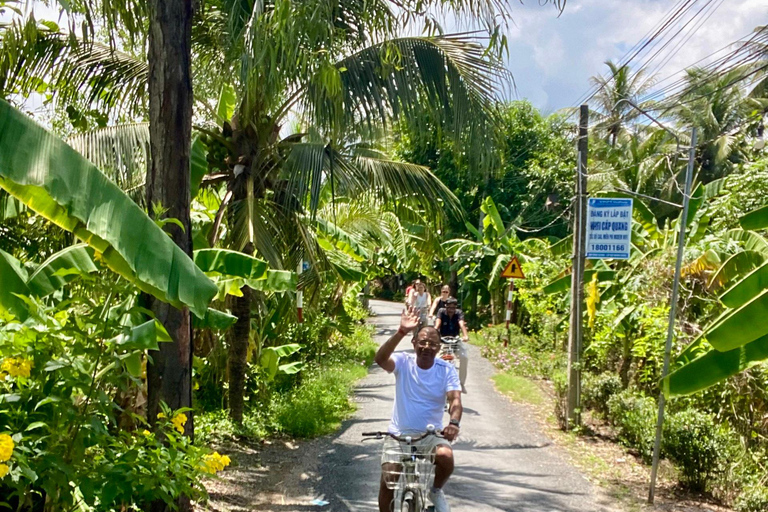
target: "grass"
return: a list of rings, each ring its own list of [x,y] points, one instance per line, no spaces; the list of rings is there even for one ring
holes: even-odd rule
[[[547,400],[542,390],[532,381],[527,378],[518,376],[511,373],[500,373],[492,377],[498,390],[508,396],[515,401],[536,405],[540,405],[545,404]]]

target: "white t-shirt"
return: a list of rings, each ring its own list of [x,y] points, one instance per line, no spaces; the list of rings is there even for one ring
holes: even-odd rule
[[[434,364],[430,369],[425,370],[418,367],[415,354],[396,352],[391,357],[395,363],[396,391],[392,416],[388,431],[393,434],[399,435],[405,432],[424,432],[430,423],[438,429],[442,429],[442,423],[446,393],[450,391],[457,391],[461,389],[458,375],[454,366],[439,358],[435,358]]]

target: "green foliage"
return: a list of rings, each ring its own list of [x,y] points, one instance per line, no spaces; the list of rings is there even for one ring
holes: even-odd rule
[[[683,482],[693,490],[705,491],[714,473],[718,469],[721,458],[726,451],[727,437],[715,423],[712,415],[692,409],[687,409],[670,415],[664,437],[664,451],[676,464],[680,470]]]
[[[94,166],[64,143],[5,102],[0,100],[0,186],[40,215],[88,243],[111,269],[135,284],[140,289],[178,307],[189,307],[197,316],[203,316],[210,300],[215,293],[215,286],[207,279],[186,254],[124,193]],[[115,218],[130,226],[132,230],[114,229]]]
[[[551,379],[553,374],[564,365],[563,355],[555,351],[550,347],[542,347],[535,338],[528,337],[516,326],[510,326],[509,337],[504,326],[497,326],[481,330],[478,337],[482,355],[490,360],[496,367],[502,371],[525,377],[540,377]],[[504,340],[508,340],[507,347],[504,346]]]
[[[332,432],[354,409],[348,397],[355,383],[367,373],[367,368],[353,363],[306,372],[299,386],[275,405],[275,418],[280,426],[279,431],[285,434],[296,437],[314,437]]]
[[[654,399],[628,390],[611,397],[608,402],[608,418],[617,429],[618,439],[627,446],[636,450],[645,463],[650,463],[653,453],[657,407]]]
[[[157,348],[157,343],[170,340],[164,329],[157,330],[155,320],[138,324],[130,320],[142,311],[133,305],[135,297],[127,282],[101,276],[87,280],[88,287],[73,286],[69,300],[51,307],[29,298],[30,316],[23,324],[5,314],[0,322],[0,432],[12,435],[16,447],[8,464],[11,473],[0,481],[0,493],[8,509],[33,510],[50,501],[68,509],[83,505],[105,510],[143,506],[155,500],[172,503],[182,494],[201,501],[207,495],[200,482],[207,450],[193,445],[188,437],[180,435],[172,420],[187,412],[164,410],[166,418],[151,428],[141,415],[137,400],[143,394],[142,367],[147,349]]]
[[[210,412],[206,412],[196,419],[196,432],[204,442],[230,438],[263,439],[271,435],[287,435],[295,437],[314,437],[332,432],[354,409],[348,398],[356,382],[366,374],[378,346],[373,342],[371,328],[359,325],[347,336],[332,335],[332,340],[320,360],[311,360],[298,374],[286,375],[281,379],[278,373],[276,380],[267,382],[272,392],[252,399],[251,405],[245,413],[242,424],[233,423],[224,410],[217,410],[212,403]],[[261,371],[251,377],[257,380],[266,378]],[[310,328],[304,335],[314,331]]]
[[[768,509],[768,486],[762,485],[754,485],[744,489],[739,495],[734,505],[735,510],[738,512],[761,512]]]
[[[622,391],[622,383],[620,377],[614,373],[606,372],[598,375],[587,373],[583,374],[582,389],[582,404],[585,408],[594,410],[605,416],[608,414],[608,405],[610,398]]]

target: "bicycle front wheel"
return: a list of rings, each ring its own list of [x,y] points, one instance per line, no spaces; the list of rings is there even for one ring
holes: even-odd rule
[[[421,512],[418,508],[417,497],[412,491],[408,490],[403,493],[403,495],[400,508],[401,512]]]

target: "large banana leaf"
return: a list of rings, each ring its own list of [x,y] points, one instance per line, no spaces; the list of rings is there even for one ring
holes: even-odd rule
[[[734,280],[752,271],[764,263],[765,257],[762,253],[751,251],[741,251],[731,256],[723,263],[710,280],[709,285],[710,288],[722,288]]]
[[[87,244],[78,244],[67,248],[53,255],[36,269],[29,278],[27,283],[30,291],[39,297],[44,297],[59,289],[82,273],[90,273],[98,270],[92,259],[93,251]]]
[[[11,313],[22,321],[28,317],[27,305],[17,295],[29,295],[30,291],[26,283],[27,279],[27,273],[16,258],[5,252],[0,249],[0,309]]]
[[[768,358],[768,336],[764,336],[752,342],[740,347],[724,352],[712,350],[680,367],[668,375],[662,382],[663,391],[668,396],[688,395],[706,388],[740,372]]]
[[[266,262],[249,255],[236,251],[225,249],[201,249],[194,252],[194,262],[202,271],[215,273],[223,275],[255,280],[265,279],[268,267]]]
[[[765,229],[768,225],[768,206],[766,206],[752,211],[746,214],[739,219],[739,222],[743,229],[748,230],[754,230]]]
[[[768,242],[760,235],[754,232],[736,228],[727,231],[725,235],[726,239],[740,242],[744,250],[762,252],[760,253],[768,254]]]
[[[573,246],[573,235],[568,235],[550,246],[550,251],[553,256],[560,256],[565,255],[572,252]]]
[[[123,276],[143,291],[177,307],[188,307],[196,316],[204,316],[209,302],[216,293],[216,286],[196,267],[194,263],[132,200],[93,165],[70,147],[4,101],[0,101],[0,186],[37,213],[74,234],[93,248],[109,268]]]
[[[740,347],[768,334],[768,322],[765,321],[768,316],[768,290],[765,290],[744,305],[735,310],[726,311],[712,326],[705,331],[704,335],[709,343],[720,352],[728,351]]]
[[[241,286],[246,285],[257,290],[267,292],[275,292],[296,291],[296,276],[295,272],[268,269],[267,263],[257,258],[235,251],[224,249],[202,249],[194,252],[194,260],[200,269],[207,273],[214,273],[228,278],[237,278],[229,284],[229,289],[233,291],[239,290]]]
[[[297,283],[297,274],[294,272],[269,269],[266,274],[266,278],[257,280],[247,280],[246,284],[253,289],[264,292],[275,293],[279,293],[291,291],[296,291]]]
[[[237,317],[225,312],[217,310],[209,307],[203,319],[193,318],[193,328],[207,328],[217,330],[226,330],[237,322]]]
[[[748,274],[719,297],[722,303],[730,308],[737,308],[745,304],[768,288],[768,261]]]

